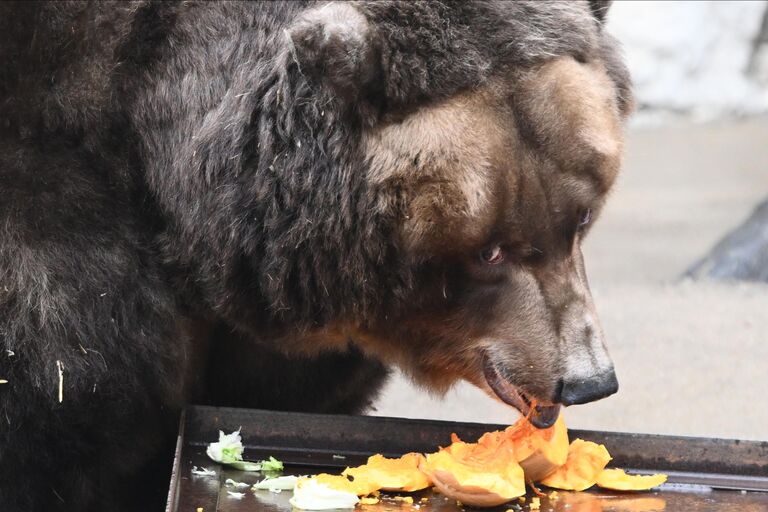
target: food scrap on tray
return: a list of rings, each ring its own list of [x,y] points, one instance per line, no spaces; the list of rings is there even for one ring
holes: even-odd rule
[[[378,454],[369,457],[366,464],[355,468],[346,468],[341,475],[355,479],[362,479],[374,482],[378,485],[377,490],[408,492],[417,491],[429,487],[431,482],[428,476],[419,469],[425,459],[424,455],[417,453],[408,453],[397,459],[390,459]]]
[[[567,459],[565,463],[537,482],[549,487],[566,490],[582,491],[595,485],[601,473],[611,458],[606,448],[593,442],[575,439],[568,448]]]
[[[340,475],[324,474],[303,477],[287,476],[264,479],[252,487],[254,492],[263,491],[294,490],[290,503],[296,508],[306,510],[350,509],[358,505],[371,505],[380,502],[379,491],[414,492],[433,486],[442,494],[463,504],[479,507],[499,506],[515,499],[525,499],[526,483],[540,496],[544,495],[534,484],[562,490],[582,491],[594,486],[617,491],[638,491],[650,489],[666,482],[666,475],[629,475],[620,469],[605,469],[611,458],[605,446],[578,439],[570,443],[562,414],[551,428],[537,429],[525,417],[504,430],[485,433],[475,442],[467,442],[453,435],[451,444],[429,454],[409,453],[397,458],[387,458],[380,454],[372,455],[364,465],[346,468]],[[242,446],[238,431],[229,435],[221,433],[219,442],[211,444],[207,453],[216,461],[237,468],[242,460]],[[268,461],[257,462],[263,472],[282,468],[282,463],[271,457]],[[394,498],[417,508],[410,496]],[[530,508],[539,504],[539,498],[531,498]],[[558,493],[551,491],[550,499]]]
[[[484,434],[476,443],[464,443],[455,436],[451,445],[427,456],[421,468],[430,478],[437,489],[443,494],[469,505],[484,507],[496,506],[507,502],[514,498],[526,494],[524,472],[515,457],[511,440],[501,432]]]
[[[647,475],[627,475],[623,469],[606,469],[600,473],[596,482],[598,487],[611,490],[624,491],[629,491],[644,490],[661,485],[667,480],[667,476],[663,474]]]
[[[283,463],[271,456],[267,459],[259,462],[245,461],[242,456],[244,449],[241,438],[240,429],[229,434],[225,434],[223,431],[219,431],[219,440],[208,445],[206,453],[210,459],[220,464],[228,466],[238,470],[252,472],[261,472],[273,474],[280,472],[284,469]]]

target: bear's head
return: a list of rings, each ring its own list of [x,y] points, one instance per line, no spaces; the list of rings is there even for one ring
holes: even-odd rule
[[[376,209],[392,214],[398,261],[409,268],[407,283],[395,298],[401,307],[379,308],[379,313],[358,321],[332,322],[312,335],[353,339],[365,350],[400,366],[417,381],[440,391],[463,378],[526,414],[534,400],[533,422],[542,427],[555,421],[559,406],[589,402],[616,392],[618,386],[588,285],[580,246],[599,215],[621,164],[622,125],[632,106],[628,77],[610,37],[602,29],[607,2],[330,2],[305,10],[285,31],[290,58],[310,84],[348,108],[348,116],[355,119],[354,141],[348,145],[360,154],[350,172],[361,173]]]

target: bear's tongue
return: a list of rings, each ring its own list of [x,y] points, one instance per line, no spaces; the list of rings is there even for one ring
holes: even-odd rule
[[[560,404],[547,405],[537,404],[531,412],[531,401],[529,397],[506,379],[495,365],[486,354],[484,357],[484,375],[489,386],[500,400],[518,409],[523,416],[529,416],[529,420],[536,428],[549,428],[554,424],[559,415]]]

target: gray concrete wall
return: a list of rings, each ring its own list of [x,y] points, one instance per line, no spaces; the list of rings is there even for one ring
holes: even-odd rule
[[[685,114],[700,119],[713,119],[730,116],[768,112],[768,90],[762,80],[768,77],[768,52],[760,35],[768,1],[615,1],[609,13],[607,29],[623,43],[625,55],[634,79],[641,112],[636,122],[664,120],[671,114]]]

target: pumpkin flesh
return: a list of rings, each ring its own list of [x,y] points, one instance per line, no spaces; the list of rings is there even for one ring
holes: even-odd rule
[[[465,504],[481,507],[497,506],[525,494],[524,472],[515,459],[511,443],[500,431],[484,435],[477,443],[465,443],[456,438],[451,445],[437,452],[427,455],[422,468],[430,477],[440,492]]]
[[[378,454],[369,457],[367,463],[358,467],[345,469],[342,475],[352,477],[356,480],[361,479],[375,483],[379,489],[387,491],[400,491],[411,492],[420,490],[430,486],[431,482],[428,476],[419,469],[424,460],[424,455],[417,453],[408,453],[397,459],[390,459]]]
[[[355,494],[358,496],[366,496],[379,489],[378,484],[364,476],[351,479],[346,476],[340,475],[334,475],[323,473],[311,477],[320,484],[324,484],[332,489]]]
[[[539,481],[567,462],[569,448],[568,433],[562,413],[553,426],[546,429],[539,429],[532,425],[526,418],[522,418],[504,431],[512,442],[515,456],[524,471],[526,480],[531,481]]]
[[[334,490],[365,496],[379,490],[408,492],[417,491],[433,485],[443,494],[466,504],[481,507],[498,506],[525,494],[525,482],[537,482],[552,488],[582,492],[596,484],[602,488],[620,491],[635,491],[651,489],[666,481],[666,475],[628,475],[621,469],[604,469],[612,458],[604,446],[578,439],[568,445],[568,434],[562,414],[553,426],[547,429],[537,429],[524,417],[505,430],[485,433],[474,443],[463,442],[454,433],[451,445],[431,454],[410,453],[396,459],[390,459],[379,454],[371,456],[365,465],[345,469],[342,475],[321,474],[312,478]]]
[[[625,491],[636,491],[647,490],[660,485],[667,480],[667,475],[662,474],[646,475],[627,475],[623,469],[605,469],[599,475],[596,483],[599,487],[612,490]]]
[[[555,489],[582,491],[595,485],[599,476],[611,458],[605,447],[592,442],[576,439],[570,444],[566,463],[538,482]]]

